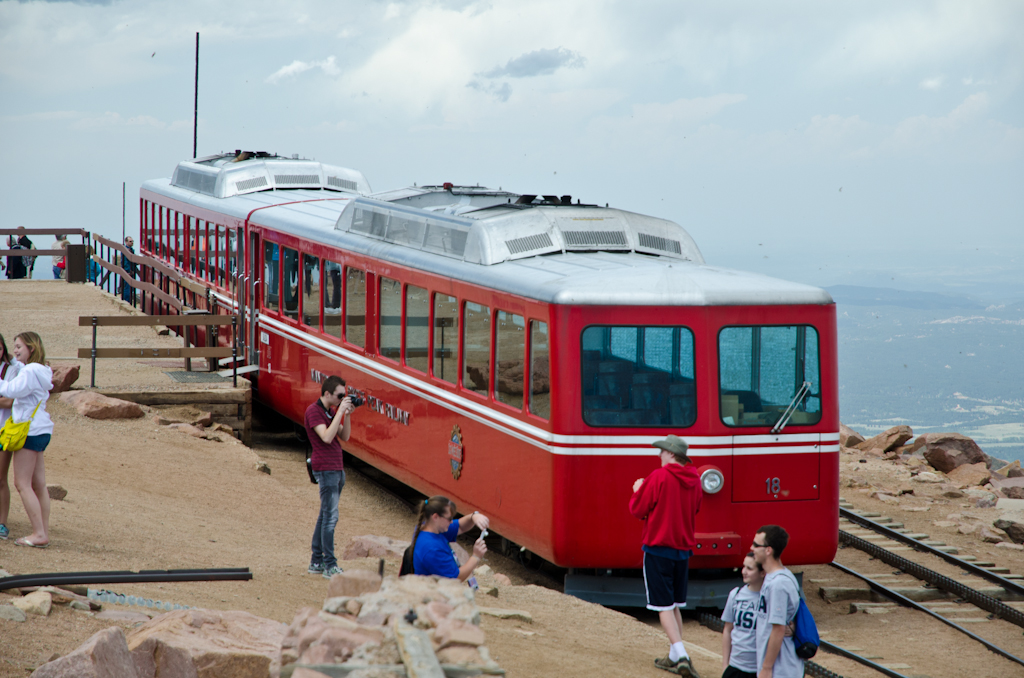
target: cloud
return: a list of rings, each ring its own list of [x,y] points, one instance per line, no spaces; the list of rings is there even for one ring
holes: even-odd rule
[[[944,76],[940,76],[924,79],[919,84],[919,88],[927,90],[937,90],[941,88],[944,82]]]
[[[473,80],[465,85],[469,88],[485,93],[493,95],[499,101],[503,103],[507,102],[511,96],[512,90],[511,86],[506,82],[499,86],[492,83],[482,82],[478,80]]]
[[[319,61],[305,62],[298,60],[293,61],[292,63],[282,67],[265,79],[268,84],[276,84],[283,79],[294,77],[302,73],[316,68],[320,68],[324,74],[333,77],[339,75],[340,71],[335,63],[335,56],[331,55],[327,59]]]
[[[533,77],[552,74],[561,68],[583,68],[588,60],[579,53],[562,47],[557,48],[536,50],[509,60],[506,64],[476,75],[488,78],[510,77],[515,78]]]

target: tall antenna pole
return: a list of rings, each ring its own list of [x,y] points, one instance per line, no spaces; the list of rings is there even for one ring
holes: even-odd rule
[[[199,65],[199,32],[196,32],[196,39],[195,73],[194,102],[194,124],[193,147],[193,158],[197,157],[197,130],[198,108],[198,87]]]
[[[124,243],[126,235],[126,194],[125,181],[122,184],[122,243]]]

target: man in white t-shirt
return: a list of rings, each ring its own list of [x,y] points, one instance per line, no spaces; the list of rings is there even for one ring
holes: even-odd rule
[[[788,542],[788,532],[776,525],[766,525],[758,530],[751,547],[757,563],[761,565],[765,574],[758,601],[755,618],[756,627],[755,632],[758,678],[802,678],[804,674],[804,662],[797,657],[793,640],[785,636],[787,626],[795,618],[800,599],[799,589],[796,578],[781,562],[781,555]]]

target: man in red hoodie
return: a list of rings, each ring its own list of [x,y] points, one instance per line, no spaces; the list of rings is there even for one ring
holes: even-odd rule
[[[658,611],[661,623],[670,641],[669,656],[654,660],[657,667],[688,678],[699,678],[682,642],[682,619],[679,609],[685,607],[688,578],[688,561],[695,546],[695,517],[700,508],[701,492],[699,477],[687,454],[688,444],[673,434],[665,439],[652,444],[660,450],[661,467],[655,470],[645,479],[638,479],[634,484],[628,510],[637,518],[645,521],[643,529],[643,566],[648,609]]]

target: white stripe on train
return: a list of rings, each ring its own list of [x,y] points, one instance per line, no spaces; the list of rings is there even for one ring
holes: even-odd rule
[[[259,320],[261,327],[287,340],[293,341],[366,374],[384,381],[457,413],[554,454],[578,456],[648,456],[652,454],[651,444],[663,436],[601,436],[556,434],[528,424],[459,395],[451,393],[306,333],[297,331],[285,324],[261,314]],[[691,445],[691,456],[699,457],[728,455],[731,446],[735,455],[794,454],[839,452],[839,432],[817,434],[801,433],[740,436],[681,436]],[[795,443],[818,443],[822,445],[799,445]],[[765,443],[779,443],[769,447]]]

